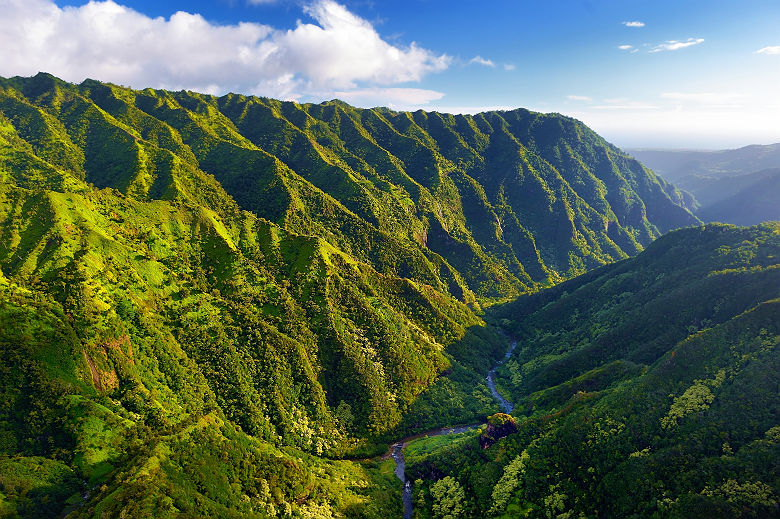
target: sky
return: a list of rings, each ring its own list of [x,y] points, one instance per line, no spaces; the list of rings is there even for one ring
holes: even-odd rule
[[[90,78],[138,88],[187,89],[219,95],[234,92],[307,102],[318,102],[338,98],[361,107],[386,106],[399,110],[435,110],[460,114],[519,107],[577,117],[619,147],[717,149],[780,142],[780,0],[481,0],[192,0],[188,1],[114,0],[0,0],[0,76],[30,76],[42,70],[74,83]]]

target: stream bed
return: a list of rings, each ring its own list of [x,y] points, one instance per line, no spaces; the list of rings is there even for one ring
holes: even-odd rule
[[[403,519],[412,519],[413,512],[412,485],[411,481],[407,480],[405,473],[405,460],[403,454],[403,449],[409,442],[423,437],[438,436],[462,433],[477,428],[483,424],[479,423],[465,426],[447,427],[423,433],[400,440],[392,444],[390,448],[390,455],[394,460],[396,464],[394,473],[401,481],[403,485],[402,497],[403,505]],[[517,345],[517,341],[513,340],[505,356],[489,371],[486,381],[492,395],[498,402],[503,412],[510,413],[514,408],[513,404],[498,393],[495,383],[495,370],[509,358]]]

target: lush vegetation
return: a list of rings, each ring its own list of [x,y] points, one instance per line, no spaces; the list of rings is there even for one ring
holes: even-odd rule
[[[388,461],[357,461],[384,452],[387,440],[443,425],[478,422],[498,410],[483,379],[488,370],[506,350],[507,340],[484,322],[484,308],[637,253],[667,230],[696,223],[683,194],[575,120],[520,110],[467,116],[357,109],[339,102],[306,105],[233,95],[216,98],[191,92],[137,91],[89,80],[75,86],[42,73],[33,78],[0,79],[0,467],[0,514],[25,517],[71,514],[75,516],[374,517],[400,512],[400,492]],[[477,504],[448,480],[434,492],[471,508]]]
[[[461,441],[457,448],[426,449],[425,456],[409,457],[406,472],[418,480],[415,491],[419,517],[443,517],[441,507],[452,503],[451,496],[463,494],[462,504],[451,506],[463,511],[461,516],[530,517],[777,517],[780,494],[780,386],[780,223],[748,228],[714,225],[677,231],[661,238],[636,257],[602,268],[548,290],[497,308],[491,314],[514,332],[520,343],[509,360],[498,369],[499,383],[514,399],[518,431],[483,450],[475,439]]]

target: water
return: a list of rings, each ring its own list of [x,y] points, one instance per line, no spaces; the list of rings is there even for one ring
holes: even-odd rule
[[[403,454],[403,448],[410,442],[418,438],[455,434],[462,433],[479,427],[482,424],[473,424],[471,425],[442,428],[402,439],[391,446],[391,456],[394,460],[396,464],[394,473],[403,484],[402,499],[404,511],[403,519],[411,519],[413,510],[412,493],[412,483],[405,477],[405,460]]]
[[[464,426],[443,428],[400,440],[391,446],[391,455],[396,464],[395,474],[403,484],[402,499],[404,512],[403,513],[403,519],[411,519],[413,514],[412,487],[412,483],[407,480],[405,473],[405,460],[403,454],[403,449],[406,444],[415,439],[425,436],[436,436],[462,433],[480,426],[482,424],[475,424]],[[506,413],[510,413],[513,409],[513,404],[501,396],[498,392],[495,383],[495,369],[505,362],[511,355],[517,345],[517,341],[512,341],[508,350],[503,359],[498,362],[489,372],[486,378],[487,383],[492,395],[499,403],[502,409]]]
[[[405,462],[402,451],[404,444],[400,442],[392,445],[392,456],[396,463],[395,474],[403,483],[402,498],[404,512],[403,513],[403,519],[411,519],[413,510],[412,493],[412,487],[411,482],[406,479],[405,472]]]
[[[495,382],[495,375],[496,369],[508,359],[517,345],[517,341],[512,341],[508,350],[503,359],[498,362],[489,372],[486,381],[492,395],[499,403],[503,411],[508,414],[512,412],[514,408],[512,403],[499,394]]]

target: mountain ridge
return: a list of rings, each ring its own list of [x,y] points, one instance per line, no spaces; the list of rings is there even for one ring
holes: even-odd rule
[[[384,244],[402,240],[395,252],[418,255],[412,262],[425,264],[417,252],[422,252],[436,264],[461,262],[455,269],[466,276],[464,290],[482,298],[506,297],[540,284],[581,272],[587,267],[636,253],[661,231],[698,222],[675,204],[685,205],[684,195],[637,164],[575,120],[520,111],[463,116],[349,109],[343,104],[300,105],[232,94],[221,97],[147,90],[136,92],[87,80],[78,87],[41,75],[28,79],[5,80],[6,90],[16,84],[55,115],[64,98],[96,125],[90,134],[106,130],[126,141],[151,142],[150,159],[131,149],[106,164],[67,151],[73,144],[65,141],[58,155],[71,155],[61,166],[84,163],[87,170],[74,170],[98,187],[111,186],[136,197],[165,196],[166,189],[183,189],[177,170],[199,168],[213,176],[241,207],[304,234],[321,235],[328,232],[341,248],[389,268],[370,244],[377,232]],[[503,289],[468,267],[470,263],[509,281]],[[134,171],[139,161],[147,166],[133,180],[109,173],[122,164],[126,171]],[[237,175],[236,168],[248,168],[267,172],[261,176]],[[543,246],[536,245],[541,232],[546,233]],[[20,100],[27,110],[36,109],[28,101]],[[554,248],[548,244],[550,232],[555,238]],[[80,136],[84,127],[68,130]],[[536,206],[520,208],[530,199]],[[518,199],[518,189],[529,192]],[[335,215],[327,221],[322,213]]]
[[[477,436],[415,447],[416,458],[406,460],[409,476],[417,479],[414,499],[422,517],[448,502],[438,495],[443,484],[460,489],[469,517],[549,517],[555,514],[620,517],[772,517],[777,515],[779,494],[777,456],[780,444],[778,381],[780,334],[780,223],[772,222],[749,228],[718,224],[673,231],[655,241],[639,255],[595,270],[556,286],[489,310],[519,340],[510,358],[497,369],[497,386],[514,403],[517,432],[482,450]]]
[[[355,109],[341,102],[309,105],[236,95],[217,97],[190,92],[135,90],[88,80],[77,86],[41,73],[33,78],[0,79],[0,336],[3,405],[0,409],[0,448],[9,476],[3,480],[0,505],[28,516],[71,511],[74,517],[94,515],[204,513],[232,517],[327,513],[381,516],[383,506],[392,510],[393,479],[384,462],[341,462],[382,452],[387,439],[452,423],[477,421],[497,410],[483,376],[506,349],[507,340],[485,321],[484,308],[639,252],[667,229],[699,223],[686,208],[686,196],[575,120],[521,110],[468,116]]]

